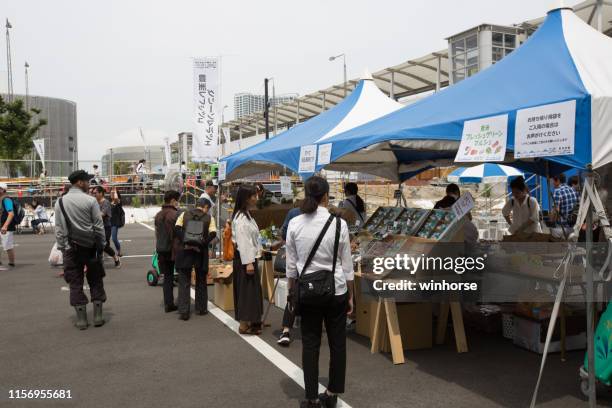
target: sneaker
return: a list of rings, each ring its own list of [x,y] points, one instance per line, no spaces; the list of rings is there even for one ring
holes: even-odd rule
[[[179,319],[185,321],[189,320],[190,316],[190,313],[188,312],[186,313],[182,313],[179,315]]]
[[[303,400],[300,404],[300,408],[321,408],[322,406],[320,402],[318,401]]]
[[[318,397],[321,407],[326,408],[335,408],[337,404],[338,395],[330,395],[325,392],[326,393],[319,394]]]
[[[277,344],[281,346],[288,347],[291,342],[290,333],[288,332],[283,332],[280,336],[277,342]]]
[[[120,268],[121,266],[121,261],[118,257],[117,260],[114,261],[115,265],[116,268]]]

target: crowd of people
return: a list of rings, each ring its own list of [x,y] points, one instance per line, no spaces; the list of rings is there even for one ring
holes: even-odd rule
[[[354,308],[353,263],[351,257],[352,244],[349,227],[362,225],[366,219],[366,207],[355,183],[346,183],[344,189],[345,197],[336,209],[330,206],[329,183],[323,178],[314,175],[304,183],[305,197],[288,212],[280,231],[282,236],[273,249],[284,247],[289,296],[283,316],[279,345],[288,346],[291,342],[291,332],[297,315],[301,318],[302,358],[306,397],[301,407],[332,407],[336,405],[337,395],[344,392],[346,369],[346,330]],[[105,253],[120,267],[122,253],[118,233],[126,221],[120,193],[113,187],[107,200],[107,190],[96,182],[96,176],[81,170],[69,175],[70,185],[55,205],[55,228],[57,247],[63,253],[64,277],[70,288],[70,303],[76,310],[76,327],[84,331],[89,325],[86,308],[89,301],[83,290],[84,279],[89,283],[94,327],[105,324],[102,306],[107,299],[103,281],[105,274],[103,259]],[[178,312],[178,318],[185,321],[191,318],[191,292],[192,270],[195,276],[195,315],[208,315],[207,277],[211,255],[215,253],[214,245],[218,240],[218,228],[215,218],[216,208],[225,198],[220,197],[215,182],[200,180],[203,190],[194,208],[180,209],[181,192],[169,190],[164,193],[162,208],[155,217],[155,245],[160,273],[164,276],[163,291],[164,313]],[[232,215],[223,228],[231,239],[233,259],[234,318],[239,322],[239,333],[246,335],[260,335],[263,329],[263,296],[259,266],[262,256],[260,229],[253,214],[263,195],[263,185],[242,184],[237,191]],[[511,195],[502,210],[511,234],[542,232],[541,212],[538,200],[531,196],[523,176],[510,181]],[[573,177],[567,185],[565,176],[561,174],[553,178],[551,231],[567,236],[573,228],[579,203],[579,178]],[[15,265],[14,242],[16,203],[8,197],[6,184],[0,183],[0,239],[11,267]],[[330,352],[329,378],[326,392],[318,394],[319,371],[319,354],[323,325],[326,331]],[[41,233],[40,226],[49,221],[46,210],[36,199],[26,206],[33,214],[31,225],[35,233]],[[445,197],[435,203],[435,209],[449,209],[460,198],[461,192],[457,184],[448,184]],[[479,238],[469,214],[465,229],[466,240]],[[174,296],[175,272],[178,277],[178,296]]]

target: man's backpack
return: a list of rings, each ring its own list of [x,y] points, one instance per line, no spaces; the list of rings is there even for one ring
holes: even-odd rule
[[[184,214],[184,237],[183,242],[185,246],[198,247],[204,247],[206,244],[206,239],[207,231],[205,231],[205,222],[206,214],[198,210],[192,210]]]
[[[5,197],[2,201],[2,208],[4,211],[4,200],[11,200],[13,205],[13,211],[14,217],[11,223],[12,226],[16,226],[20,225],[23,220],[25,216],[25,211],[24,209],[19,202],[9,197]],[[4,217],[3,215],[3,219],[7,219]]]

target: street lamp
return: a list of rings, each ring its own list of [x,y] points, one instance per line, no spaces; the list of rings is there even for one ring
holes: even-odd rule
[[[343,58],[343,64],[344,84],[344,97],[348,96],[347,95],[347,84],[346,57],[347,56],[343,53],[336,56],[333,56],[329,57],[329,61],[333,61],[338,58],[341,57]]]

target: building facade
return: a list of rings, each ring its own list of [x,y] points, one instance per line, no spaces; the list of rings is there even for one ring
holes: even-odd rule
[[[75,102],[63,99],[40,96],[28,96],[27,105],[41,111],[39,117],[47,120],[47,124],[39,130],[33,139],[44,139],[44,158],[48,175],[54,177],[67,176],[72,172],[78,161],[77,118],[77,110]],[[33,146],[32,153],[23,158],[25,160],[34,158],[34,168],[28,162],[20,166],[19,175],[27,177],[38,176],[42,168],[41,160],[36,154]],[[7,166],[1,166],[0,175],[7,175],[8,170]],[[14,94],[13,98],[25,100],[25,95]],[[9,95],[1,94],[2,98],[6,100]]]
[[[239,119],[242,117],[250,115],[254,113],[263,111],[265,107],[265,99],[264,95],[260,95],[249,93],[239,93],[234,95],[234,118]],[[295,94],[289,94],[285,95],[280,95],[270,99],[271,106],[279,105],[293,101],[298,96]]]
[[[496,63],[520,46],[526,39],[528,34],[523,28],[511,26],[481,25],[448,38],[448,53],[450,57],[451,71],[449,78],[451,84],[457,83]]]

